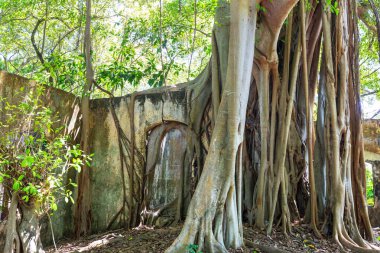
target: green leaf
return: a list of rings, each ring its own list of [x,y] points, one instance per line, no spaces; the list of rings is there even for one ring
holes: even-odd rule
[[[38,192],[35,186],[31,184],[29,184],[29,188],[30,186],[29,191],[31,195],[37,195]]]
[[[27,195],[23,196],[22,199],[26,202],[30,201],[29,200],[29,196]]]
[[[31,156],[26,156],[23,160],[21,164],[22,167],[25,168],[30,167],[34,164],[35,160],[35,158]]]
[[[52,202],[50,206],[53,211],[56,211],[58,209],[57,204],[53,202],[53,204]]]
[[[14,191],[18,191],[20,188],[20,182],[19,181],[15,181],[12,187]]]

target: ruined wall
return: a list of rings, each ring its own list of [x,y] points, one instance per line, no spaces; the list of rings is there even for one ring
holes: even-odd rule
[[[364,144],[365,156],[365,160],[380,160],[380,120],[372,119],[370,120],[365,120],[363,123],[363,130]]]
[[[92,201],[92,231],[97,232],[106,230],[108,226],[115,228],[122,225],[120,220],[111,223],[123,205],[123,174],[127,194],[126,199],[133,199],[129,173],[125,167],[123,173],[121,171],[118,137],[117,130],[111,112],[109,99],[96,99],[91,101],[91,115],[92,119],[91,132],[91,146],[94,154],[91,171]],[[165,94],[158,90],[153,89],[148,92],[137,93],[119,98],[114,98],[115,109],[116,115],[120,122],[121,128],[130,141],[132,138],[132,125],[134,127],[136,152],[135,157],[135,166],[134,170],[138,170],[140,175],[144,175],[145,171],[147,136],[148,132],[159,125],[168,123],[174,121],[187,124],[187,117],[186,98],[184,89],[178,88],[173,88],[170,92],[170,97],[164,98]],[[133,115],[133,120],[131,120],[131,108],[132,102],[134,106]],[[126,208],[125,214],[127,217],[131,215]],[[142,161],[137,153],[141,154],[144,157]]]
[[[131,167],[131,158],[127,157],[122,172],[120,160],[119,138],[112,112],[112,103],[123,135],[130,141],[134,138],[135,156],[133,169],[141,179],[134,178],[135,183],[139,184],[139,193],[144,194],[141,184],[145,182],[146,170],[147,135],[156,127],[163,126],[174,121],[180,123],[182,131],[188,127],[187,91],[185,86],[160,89],[153,89],[118,98],[108,99],[95,99],[90,101],[91,117],[90,144],[92,153],[94,154],[90,172],[91,180],[91,212],[92,219],[91,232],[96,233],[112,228],[117,228],[125,225],[122,216],[129,218],[131,214],[128,208],[124,209],[121,215],[120,211],[124,201],[136,198],[131,188],[131,176],[126,167]],[[47,88],[45,101],[49,107],[59,114],[65,127],[65,132],[71,134],[79,141],[80,127],[80,100],[71,94],[52,88]],[[36,85],[34,81],[4,72],[0,72],[0,95],[12,103],[18,103],[22,98],[22,94]],[[72,236],[73,232],[73,205],[61,203],[58,210],[52,217],[55,239]],[[46,218],[42,223],[44,233],[43,240],[46,245],[51,242],[51,236]],[[129,144],[124,144],[123,151],[130,156]],[[123,183],[126,190],[126,197],[123,192]],[[76,175],[68,175],[75,180]],[[0,115],[0,119],[4,119],[5,115]],[[178,190],[173,186],[172,191]],[[173,175],[182,175],[180,172]],[[24,86],[24,91],[19,90]]]

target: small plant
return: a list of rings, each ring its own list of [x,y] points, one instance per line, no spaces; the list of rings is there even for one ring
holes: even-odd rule
[[[195,244],[189,244],[186,249],[187,249],[186,253],[202,253],[202,251],[198,251],[199,246]]]
[[[256,4],[256,8],[257,12],[261,12],[266,13],[267,11],[267,9],[261,5],[260,4]]]
[[[366,193],[367,203],[369,206],[373,206],[374,204],[374,193],[373,180],[372,169],[366,166]]]
[[[325,11],[329,10],[332,13],[336,15],[340,14],[339,13],[339,8],[338,4],[339,5],[338,1],[328,0],[326,0],[326,2]]]

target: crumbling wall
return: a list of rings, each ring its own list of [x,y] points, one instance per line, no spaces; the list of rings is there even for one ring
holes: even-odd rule
[[[139,196],[132,196],[130,172],[124,167],[122,172],[121,167],[118,137],[117,131],[111,110],[110,99],[95,99],[90,102],[92,122],[91,127],[91,145],[94,155],[91,168],[92,220],[92,232],[98,232],[103,231],[109,228],[115,228],[123,225],[122,218],[124,214],[127,218],[131,215],[127,209],[123,210],[126,213],[117,215],[123,205],[123,180],[126,188],[127,199],[131,199]],[[155,127],[162,124],[166,124],[173,121],[187,124],[186,101],[185,90],[180,88],[173,88],[167,97],[157,89],[153,89],[149,91],[137,93],[113,99],[116,115],[120,123],[121,129],[129,140],[134,138],[136,151],[134,168],[143,178],[145,174],[146,150],[148,132]],[[142,184],[141,180],[139,181],[135,178],[135,184]],[[134,108],[132,116],[131,111],[132,104]],[[129,158],[127,166],[131,166]]]
[[[364,146],[365,156],[365,160],[370,160],[374,161],[376,160],[380,160],[380,120],[372,119],[368,120],[363,121],[363,136]]]
[[[90,145],[93,156],[90,174],[91,190],[91,213],[92,219],[91,232],[95,233],[114,228],[125,226],[125,220],[134,215],[139,217],[141,213],[131,214],[131,206],[150,202],[149,196],[145,196],[145,192],[148,187],[146,168],[147,138],[151,130],[159,126],[164,126],[173,122],[180,123],[182,131],[186,129],[191,132],[187,127],[189,120],[188,95],[187,86],[174,87],[148,90],[121,97],[113,98],[95,99],[90,101],[91,118],[90,135]],[[65,127],[66,133],[71,134],[75,140],[79,140],[80,130],[80,99],[71,94],[58,89],[47,87],[46,91],[45,102],[53,111],[58,113]],[[11,103],[18,103],[22,98],[22,94],[35,87],[36,83],[25,78],[4,72],[0,72],[0,95]],[[57,239],[73,235],[73,205],[61,203],[58,210],[52,218],[55,237]],[[43,240],[45,244],[49,244],[51,240],[47,219],[43,219],[42,224],[44,232]],[[115,123],[115,117],[119,124],[121,133],[127,141],[123,145],[122,150],[126,157],[120,156],[120,134]],[[178,142],[187,141],[193,133],[183,135],[173,135],[171,141]],[[182,208],[187,205],[182,202],[171,207],[176,215],[178,208]],[[173,184],[169,190],[176,191],[178,186]],[[173,173],[177,177],[181,177],[184,173]],[[131,167],[136,176],[131,178]],[[121,159],[125,159],[124,166],[121,166]],[[76,176],[72,174],[68,176],[75,180]],[[180,178],[172,178],[171,180],[183,180]],[[0,115],[0,119],[4,119],[5,115]],[[178,137],[184,140],[172,140]],[[131,153],[132,148],[134,155],[132,160]],[[191,196],[186,196],[188,202]],[[124,203],[127,200],[134,203]],[[190,154],[186,159],[191,160]]]

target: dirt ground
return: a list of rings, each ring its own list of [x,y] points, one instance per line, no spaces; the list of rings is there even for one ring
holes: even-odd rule
[[[78,252],[97,253],[154,253],[163,252],[173,241],[179,233],[181,228],[179,225],[175,227],[157,229],[153,229],[145,227],[138,228],[131,230],[123,230],[123,229],[111,231],[102,234],[92,235],[77,241],[64,240],[57,243],[57,251],[52,246],[47,249],[47,253],[53,253],[57,252],[61,253],[74,253]],[[315,237],[306,225],[303,225],[294,227],[293,234],[286,237],[282,233],[275,230],[271,237],[267,236],[263,233],[248,226],[244,227],[244,238],[256,244],[272,248],[271,252],[342,252],[334,242],[330,239],[326,239],[320,240]],[[230,253],[236,253],[240,252],[247,253],[270,252],[264,249],[260,249],[256,247],[248,247],[238,250],[231,250]],[[375,229],[375,239],[380,235],[380,229]],[[279,249],[274,251],[273,248]]]

